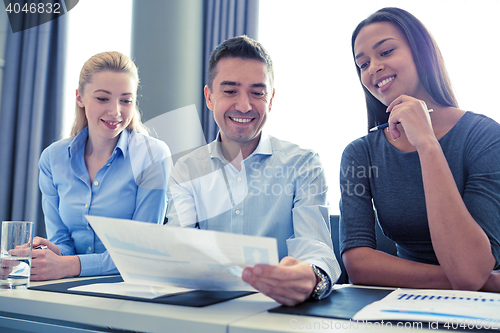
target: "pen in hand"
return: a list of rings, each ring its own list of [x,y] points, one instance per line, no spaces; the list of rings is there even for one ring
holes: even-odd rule
[[[33,248],[34,249],[42,249],[43,250],[49,248],[47,246],[43,245],[39,245]]]
[[[384,124],[376,126],[370,129],[369,132],[373,132],[381,129],[387,128],[389,125],[389,123],[384,123]],[[429,108],[428,113],[432,113],[433,111],[433,109],[430,109]],[[399,125],[399,122],[398,123]]]

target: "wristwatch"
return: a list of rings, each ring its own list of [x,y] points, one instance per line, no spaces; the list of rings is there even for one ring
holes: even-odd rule
[[[330,280],[328,276],[324,273],[322,269],[313,264],[311,264],[311,268],[312,268],[319,281],[316,285],[310,297],[315,300],[320,300],[324,298],[326,294],[329,289],[330,284]]]

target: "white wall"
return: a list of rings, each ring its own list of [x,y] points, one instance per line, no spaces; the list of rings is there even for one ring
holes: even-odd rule
[[[63,137],[68,137],[75,114],[75,95],[78,84],[79,74],[84,62],[97,53],[108,51],[118,51],[128,56],[131,55],[132,0],[85,0],[79,2],[68,14],[68,30],[67,34],[68,44],[64,83],[64,104],[65,116],[63,122]]]
[[[395,6],[408,10],[423,22],[434,36],[443,54],[461,108],[490,116],[500,122],[500,107],[494,98],[500,93],[500,67],[497,59],[500,52],[500,19],[500,0],[367,0],[345,1],[319,0],[262,0],[260,8],[259,39],[271,54],[275,67],[275,79],[276,93],[271,114],[265,128],[272,134],[318,152],[325,167],[329,188],[329,198],[332,214],[338,214],[340,160],[343,149],[351,141],[366,134],[367,121],[364,95],[356,73],[351,51],[351,34],[359,22],[382,7]]]

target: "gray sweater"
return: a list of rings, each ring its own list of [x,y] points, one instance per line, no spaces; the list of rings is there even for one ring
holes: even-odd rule
[[[354,141],[345,148],[341,161],[340,184],[342,193],[340,203],[340,252],[356,247],[367,247],[376,248],[375,224],[377,219],[386,236],[395,241],[399,257],[423,263],[438,264],[431,241],[427,218],[420,162],[417,152],[403,153],[388,142],[382,131],[376,131]],[[496,259],[496,268],[499,268],[500,258],[500,125],[491,119],[468,111],[446,135],[442,137],[439,141],[465,205],[475,220],[483,229],[491,242],[492,252]]]

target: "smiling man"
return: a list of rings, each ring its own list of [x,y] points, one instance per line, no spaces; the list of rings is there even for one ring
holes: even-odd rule
[[[217,139],[208,145],[200,148],[179,160],[173,170],[169,187],[168,224],[249,235],[273,237],[277,239],[280,262],[278,266],[260,265],[245,268],[241,278],[256,289],[285,305],[295,305],[309,298],[319,300],[329,295],[332,286],[341,274],[333,251],[326,198],[327,187],[319,156],[311,150],[302,149],[294,144],[263,134],[262,130],[271,110],[274,93],[274,81],[272,60],[262,45],[246,36],[232,38],[222,43],[212,52],[209,62],[209,81],[204,91],[208,108],[213,111],[215,120],[220,129]]]

